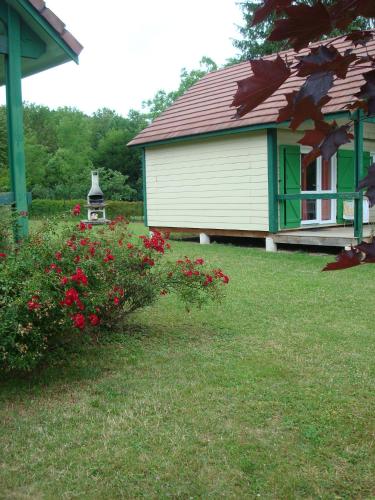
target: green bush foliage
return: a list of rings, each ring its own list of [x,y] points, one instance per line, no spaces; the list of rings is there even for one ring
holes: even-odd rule
[[[188,307],[202,305],[209,300],[220,298],[223,286],[229,279],[220,269],[209,269],[202,259],[191,260],[187,257],[182,260],[174,261],[166,256],[170,247],[166,237],[157,232],[150,236],[135,237],[129,230],[125,217],[119,216],[108,225],[92,227],[81,222],[77,223],[68,219],[65,224],[57,224],[55,220],[45,220],[33,234],[14,251],[8,245],[0,254],[0,368],[4,371],[17,370],[26,371],[32,369],[45,359],[55,350],[78,340],[97,339],[109,329],[117,327],[126,316],[137,309],[153,303],[159,296],[174,292]]]
[[[29,214],[31,218],[37,218],[50,217],[58,215],[64,215],[71,206],[79,204],[79,205],[84,206],[86,202],[85,200],[61,200],[41,199],[37,199],[32,201]],[[130,219],[134,217],[142,217],[143,213],[143,202],[107,201],[107,217],[111,219],[123,214],[126,218]]]

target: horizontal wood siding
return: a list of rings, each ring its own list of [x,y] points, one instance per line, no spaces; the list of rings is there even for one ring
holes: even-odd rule
[[[266,131],[250,133],[208,140],[146,148],[147,201],[148,219],[149,226],[252,230],[268,231],[268,192],[267,147]]]

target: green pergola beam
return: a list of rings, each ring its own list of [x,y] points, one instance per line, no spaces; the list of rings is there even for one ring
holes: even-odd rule
[[[8,6],[8,20],[7,24],[8,46],[8,53],[5,57],[6,85],[7,114],[8,128],[8,144],[10,173],[12,190],[14,194],[15,206],[18,216],[15,232],[16,241],[19,241],[28,235],[28,212],[26,185],[24,142],[22,97],[21,80],[22,76],[21,65],[21,24],[19,16],[12,8]]]

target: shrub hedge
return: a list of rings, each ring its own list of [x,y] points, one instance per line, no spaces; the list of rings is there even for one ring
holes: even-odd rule
[[[65,214],[76,204],[80,204],[82,208],[84,217],[84,207],[86,203],[86,200],[61,200],[37,199],[32,201],[29,212],[30,218],[37,218],[50,217]],[[107,216],[109,219],[113,219],[120,215],[124,215],[127,219],[140,218],[143,216],[143,202],[141,201],[132,202],[120,201],[107,201]]]
[[[211,300],[221,299],[223,287],[230,279],[219,269],[211,269],[202,258],[191,260],[187,257],[177,261],[163,256],[171,248],[166,235],[156,232],[149,236],[136,237],[128,228],[127,221],[122,217],[114,218],[110,224],[100,227],[71,221],[58,225],[58,221],[51,217],[43,220],[23,243],[15,249],[11,239],[11,220],[0,219],[0,294],[0,371],[31,370],[54,353],[77,341],[98,341],[99,337],[120,326],[129,313],[153,303],[160,297],[173,292],[189,308],[194,305],[199,307]]]

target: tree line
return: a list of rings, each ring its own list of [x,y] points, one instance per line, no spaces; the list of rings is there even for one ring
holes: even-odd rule
[[[100,185],[111,200],[134,201],[142,199],[142,181],[141,152],[137,149],[128,148],[127,143],[170,105],[192,85],[208,72],[217,69],[217,65],[209,58],[203,57],[199,68],[189,71],[185,67],[181,71],[179,88],[171,92],[159,90],[152,99],[144,101],[142,111],[131,110],[126,117],[120,116],[116,111],[105,108],[98,110],[90,116],[75,108],[65,107],[54,110],[42,105],[24,103],[24,124],[27,189],[32,192],[33,198],[62,199],[77,199],[86,197],[89,187],[91,170],[98,169],[100,176]],[[0,106],[0,192],[11,191],[8,164],[6,106]]]

